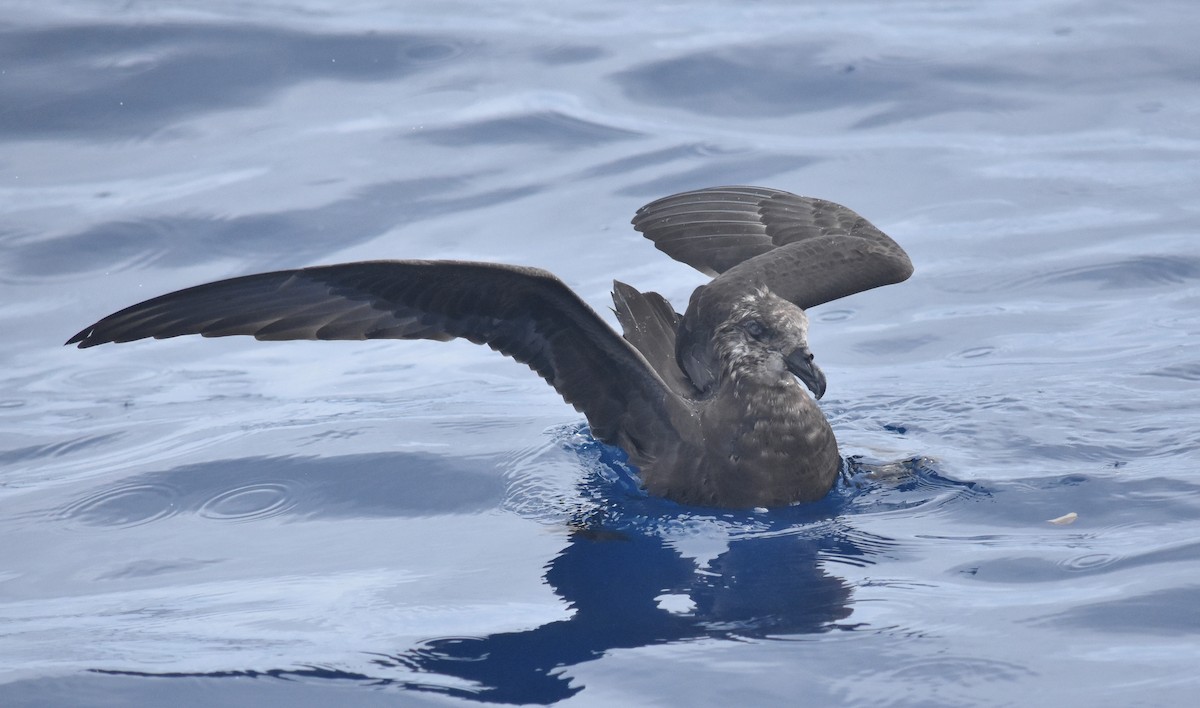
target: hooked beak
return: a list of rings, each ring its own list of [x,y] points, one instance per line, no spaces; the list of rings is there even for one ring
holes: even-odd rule
[[[800,347],[795,350],[785,359],[788,370],[807,386],[813,393],[816,399],[822,398],[826,389],[826,379],[820,368],[815,364],[813,354],[805,347]]]

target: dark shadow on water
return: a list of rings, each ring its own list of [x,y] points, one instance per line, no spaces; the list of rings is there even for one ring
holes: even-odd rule
[[[139,474],[85,493],[53,512],[54,517],[71,525],[94,528],[135,526],[182,514],[194,514],[214,521],[241,522],[273,517],[288,519],[396,517],[478,513],[501,505],[508,485],[496,469],[501,462],[416,452],[363,454],[332,457],[265,457],[219,460]]]
[[[1039,624],[1063,628],[1066,632],[1099,631],[1169,637],[1194,637],[1200,634],[1200,584],[1194,584],[1078,606],[1042,619]],[[1190,556],[1185,562],[1194,562],[1200,554],[1194,543]]]
[[[316,34],[248,24],[148,24],[140,19],[132,24],[97,24],[34,29],[10,28],[0,32],[0,65],[7,66],[10,79],[0,78],[7,105],[0,112],[0,135],[7,137],[75,137],[92,140],[98,135],[142,136],[208,112],[264,104],[276,93],[307,81],[330,80],[365,82],[385,81],[432,71],[445,62],[460,57],[473,42],[442,35],[372,33]],[[51,77],[55,80],[24,80],[20,77]]]
[[[17,276],[64,276],[82,272],[105,271],[129,262],[170,266],[189,266],[230,257],[251,263],[258,257],[274,268],[309,266],[312,258],[371,239],[384,231],[457,211],[470,211],[528,196],[540,189],[532,186],[515,186],[475,191],[465,177],[431,177],[376,183],[348,197],[314,207],[225,218],[190,215],[162,217],[151,220],[98,223],[78,232],[31,243],[0,258],[0,269]]]
[[[767,181],[780,174],[796,171],[819,162],[818,158],[803,155],[785,154],[774,151],[737,157],[727,157],[707,160],[698,166],[687,165],[675,170],[662,169],[663,174],[648,180],[630,184],[618,190],[618,194],[649,200],[659,195],[692,189],[718,183],[738,183],[753,184]]]
[[[761,44],[711,49],[655,61],[615,74],[612,78],[632,100],[655,106],[664,106],[702,115],[738,117],[782,116],[848,107],[873,108],[873,112],[860,119],[854,127],[869,128],[917,119],[949,111],[989,111],[1012,106],[1012,100],[998,98],[980,88],[1019,84],[1025,76],[1016,71],[969,64],[956,65],[914,64],[898,61],[875,61],[862,64],[828,62],[823,56],[824,46],[809,44]]]

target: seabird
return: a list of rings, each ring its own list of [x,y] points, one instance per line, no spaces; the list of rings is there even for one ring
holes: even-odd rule
[[[906,280],[912,273],[912,262],[898,244],[852,210],[832,202],[762,187],[734,186],[695,190],[659,199],[637,210],[632,225],[667,255],[714,277],[694,291],[682,316],[661,296],[614,280],[613,299],[623,337],[554,275],[538,268],[480,262],[423,260],[366,261],[257,274],[208,283],[153,298],[103,318],[67,340],[81,348],[150,337],[251,335],[260,340],[464,339],[486,345],[531,367],[587,418],[594,438],[624,449],[648,492],[685,504],[735,508],[768,507],[821,499],[835,483],[841,462],[832,428],[816,403],[827,387],[808,345],[805,309],[865,290]]]

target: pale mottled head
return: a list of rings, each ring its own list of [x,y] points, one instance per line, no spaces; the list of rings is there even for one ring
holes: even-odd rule
[[[818,400],[824,395],[827,380],[815,363],[807,341],[808,319],[804,311],[792,303],[777,296],[765,288],[759,288],[737,298],[731,303],[724,319],[716,328],[714,342],[723,369],[732,376],[749,374],[783,376],[785,372],[795,376],[807,386]]]

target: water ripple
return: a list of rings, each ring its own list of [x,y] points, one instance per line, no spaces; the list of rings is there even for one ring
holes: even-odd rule
[[[213,520],[242,522],[261,519],[284,514],[297,505],[297,491],[285,482],[260,482],[221,492],[202,504],[197,512],[201,516]]]
[[[178,512],[180,492],[176,487],[163,483],[131,483],[103,489],[63,506],[56,515],[58,519],[91,527],[125,528],[147,524],[172,516]]]
[[[1188,281],[1200,280],[1200,258],[1184,256],[1141,255],[1084,265],[1051,270],[1011,283],[1013,290],[1040,286],[1073,283],[1094,283],[1103,289],[1132,289],[1184,283]]]
[[[635,132],[616,127],[588,121],[555,111],[547,111],[495,118],[490,118],[456,126],[426,130],[416,134],[416,138],[437,145],[450,146],[471,145],[544,144],[560,149],[577,148],[639,137]]]
[[[1005,661],[965,656],[939,656],[908,661],[886,673],[893,673],[897,676],[927,676],[943,683],[968,686],[991,681],[1014,681],[1021,677],[1035,675],[1032,671],[1018,664]],[[887,682],[887,678],[877,676],[876,681],[880,678]]]
[[[994,354],[998,349],[993,346],[982,346],[967,349],[953,354],[951,358],[968,359],[975,359],[988,356]]]
[[[1089,572],[1101,569],[1119,561],[1121,557],[1110,554],[1104,553],[1091,553],[1070,558],[1059,562],[1059,566],[1069,571]]]
[[[850,319],[856,314],[856,310],[848,308],[841,308],[843,309],[828,310],[821,313],[816,318],[822,322],[842,322]]]
[[[1169,378],[1175,378],[1190,381],[1200,381],[1200,362],[1193,362],[1184,364],[1170,365],[1154,371],[1149,371],[1144,375]]]
[[[49,444],[30,446],[0,451],[0,464],[7,464],[65,456],[97,446],[118,440],[125,436],[121,433],[107,433],[101,434],[76,437]]]
[[[69,372],[62,379],[62,385],[71,388],[77,388],[81,390],[92,390],[101,386],[108,387],[139,383],[152,380],[161,377],[161,372],[150,366],[106,365],[100,365]]]

